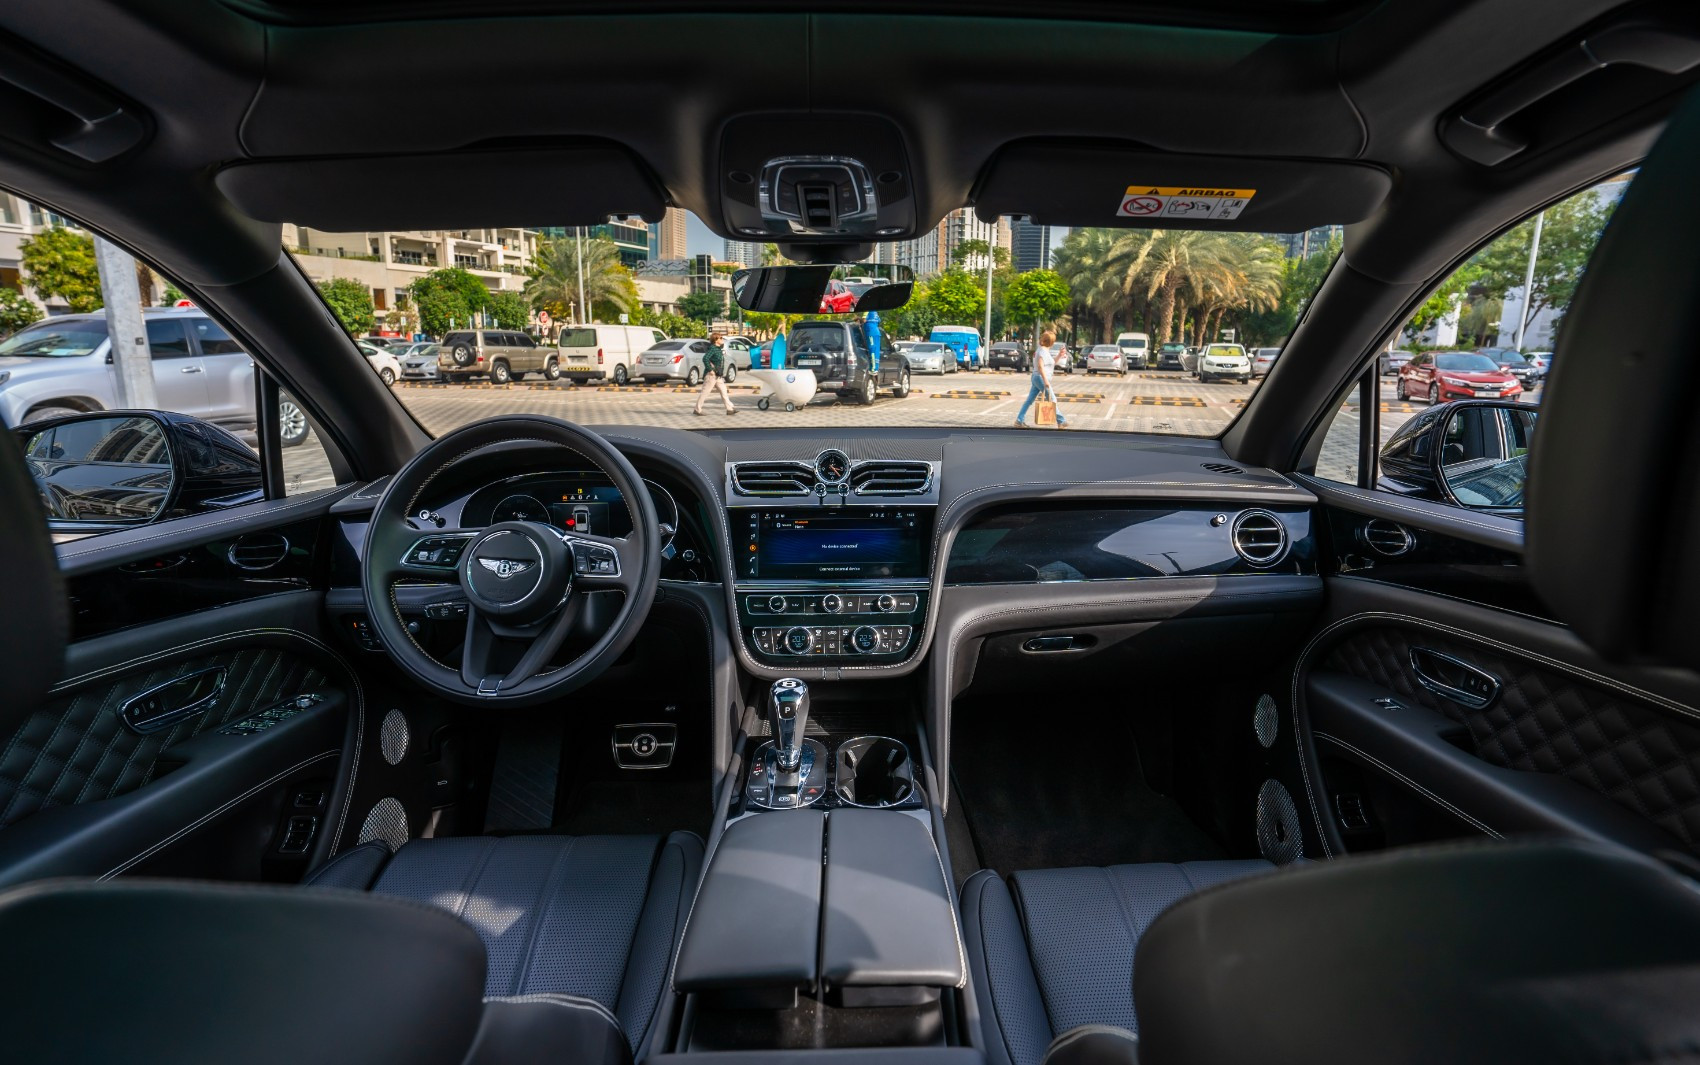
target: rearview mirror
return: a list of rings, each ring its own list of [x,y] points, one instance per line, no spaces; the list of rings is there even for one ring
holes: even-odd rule
[[[735,300],[744,310],[765,313],[798,314],[845,314],[898,309],[911,300],[914,275],[908,266],[861,263],[826,263],[758,267],[739,270],[732,275],[732,288]]]
[[[80,414],[29,425],[18,430],[31,471],[38,484],[51,529],[56,531],[101,532],[144,525],[164,518],[263,498],[263,482],[258,455],[227,431],[182,415],[145,411]]]

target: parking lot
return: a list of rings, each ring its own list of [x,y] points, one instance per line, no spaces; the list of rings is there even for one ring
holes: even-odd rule
[[[800,411],[758,410],[756,387],[744,380],[730,387],[738,415],[730,419],[718,409],[718,398],[705,405],[705,417],[693,415],[694,390],[678,386],[573,386],[566,382],[524,381],[500,388],[481,383],[464,385],[398,384],[397,396],[434,436],[495,415],[524,412],[544,414],[590,425],[656,425],[687,429],[786,426],[917,426],[1001,428],[1011,426],[1028,390],[1028,375],[1013,370],[916,376],[910,397],[900,400],[886,395],[867,408],[823,394]],[[1225,430],[1262,383],[1200,383],[1181,371],[1144,371],[1115,376],[1060,375],[1057,382],[1059,408],[1071,429],[1214,436]],[[335,483],[315,433],[301,446],[284,451],[285,478],[291,495]],[[1350,480],[1355,472],[1357,417],[1355,402],[1344,410],[1330,433],[1319,469],[1330,476]],[[1381,433],[1384,440],[1423,404],[1396,401],[1391,377],[1383,380]]]

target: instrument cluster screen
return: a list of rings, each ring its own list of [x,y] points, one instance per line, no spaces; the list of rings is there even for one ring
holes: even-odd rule
[[[843,580],[927,577],[927,557],[932,521],[931,507],[866,507],[844,506],[788,510],[750,509],[744,516],[745,533],[739,575],[746,579],[789,580]]]

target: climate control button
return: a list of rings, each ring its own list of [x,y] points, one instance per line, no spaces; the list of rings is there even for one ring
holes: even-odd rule
[[[853,631],[850,636],[850,645],[856,653],[863,654],[874,653],[879,649],[880,635],[877,629],[871,626],[860,626]]]
[[[795,626],[786,631],[783,641],[784,649],[793,655],[808,655],[814,649],[814,635],[809,628],[802,626]]]

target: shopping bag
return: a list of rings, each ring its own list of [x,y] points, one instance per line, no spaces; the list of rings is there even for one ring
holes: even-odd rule
[[[1035,425],[1042,427],[1057,427],[1057,406],[1054,401],[1042,398],[1037,401],[1036,408],[1036,416]]]

